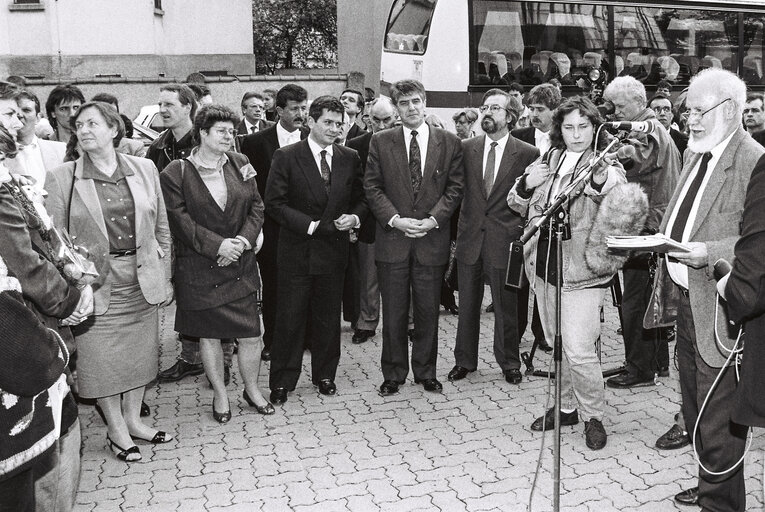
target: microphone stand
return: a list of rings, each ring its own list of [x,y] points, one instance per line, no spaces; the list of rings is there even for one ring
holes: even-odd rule
[[[555,283],[555,328],[553,360],[554,358],[555,384],[554,417],[553,474],[554,493],[553,498],[553,512],[560,512],[560,427],[561,389],[562,345],[561,324],[562,326],[561,305],[563,262],[562,243],[564,235],[566,212],[563,207],[573,194],[580,192],[591,178],[596,168],[603,160],[608,151],[619,141],[614,138],[601,153],[596,155],[565,189],[561,191],[541,215],[522,236],[519,241],[521,245],[527,243],[539,230],[546,223],[551,221],[555,223],[556,278]],[[545,419],[543,415],[543,433]]]

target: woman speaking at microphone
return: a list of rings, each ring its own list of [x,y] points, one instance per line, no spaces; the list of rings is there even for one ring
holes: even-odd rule
[[[614,157],[612,164],[605,161],[597,166],[591,177],[581,184],[564,205],[570,238],[564,237],[562,244],[562,260],[561,328],[563,351],[561,378],[562,394],[561,425],[576,425],[580,417],[573,400],[574,396],[585,419],[585,435],[587,447],[596,450],[605,447],[607,437],[603,424],[605,400],[601,366],[595,348],[600,332],[600,307],[615,270],[592,270],[585,254],[600,230],[598,213],[606,194],[616,186],[626,182],[623,168]],[[552,146],[548,153],[530,165],[509,192],[508,203],[511,209],[529,218],[529,225],[533,224],[561,191],[590,167],[595,132],[602,119],[595,105],[586,97],[574,97],[565,101],[554,113],[550,138]],[[556,253],[554,238],[555,228],[548,223],[524,246],[525,269],[536,295],[546,339],[553,340],[555,335]],[[552,408],[530,426],[534,431],[549,430],[555,428]]]

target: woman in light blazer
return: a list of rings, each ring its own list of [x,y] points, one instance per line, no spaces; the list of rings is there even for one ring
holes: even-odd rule
[[[95,314],[75,330],[78,359],[79,396],[98,399],[108,425],[107,443],[119,459],[130,462],[140,460],[142,455],[132,439],[141,439],[155,444],[171,441],[172,435],[156,430],[141,422],[139,414],[145,385],[157,375],[159,336],[158,307],[172,301],[170,257],[171,239],[157,169],[151,161],[117,153],[115,149],[124,134],[123,122],[114,107],[102,102],[90,102],[82,106],[71,121],[82,150],[82,157],[50,171],[46,179],[47,209],[58,225],[67,226],[75,243],[88,249],[99,273],[94,285]]]

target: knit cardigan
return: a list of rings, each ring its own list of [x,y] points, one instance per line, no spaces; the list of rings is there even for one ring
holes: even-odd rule
[[[64,343],[56,332],[46,328],[25,304],[21,292],[21,287],[17,279],[8,275],[5,264],[0,257],[0,480],[4,480],[29,468],[37,458],[51,450],[59,435],[61,393],[66,388],[62,374],[68,361],[68,353]]]

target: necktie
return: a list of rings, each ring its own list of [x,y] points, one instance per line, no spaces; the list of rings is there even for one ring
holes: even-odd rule
[[[252,125],[250,128],[250,132],[252,133],[256,133],[258,130],[256,126]]]
[[[421,162],[421,158],[420,149],[417,140],[417,131],[413,130],[411,133],[411,140],[409,154],[409,168],[413,191],[415,196],[417,195],[420,189],[422,181]]]
[[[322,178],[325,186],[325,190],[329,193],[330,183],[330,169],[326,157],[327,151],[323,149],[320,153],[321,157],[320,168]]]
[[[483,180],[486,197],[489,197],[494,181],[495,177],[494,175],[495,171],[496,149],[498,143],[495,141],[491,143],[491,147],[487,156],[485,170]]]
[[[707,171],[708,167],[708,163],[711,158],[711,153],[704,153],[697,173],[687,191],[678,209],[671,231],[670,238],[678,242],[682,241],[683,234],[685,230],[689,214]]]

